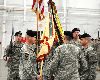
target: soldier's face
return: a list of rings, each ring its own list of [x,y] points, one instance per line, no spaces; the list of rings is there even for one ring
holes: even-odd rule
[[[27,35],[26,34],[26,38],[27,42],[32,43],[32,37],[31,37]]]
[[[22,35],[18,34],[18,36],[15,36],[15,41],[17,41],[21,42],[22,38]]]
[[[34,37],[33,36],[32,41],[35,45],[36,43],[36,38]]]
[[[88,44],[88,40],[85,38],[81,38],[80,41],[81,45],[84,46]]]
[[[79,31],[75,31],[73,34],[73,38],[77,39],[78,37],[79,39]]]
[[[27,42],[34,44],[33,43],[35,44],[36,42],[36,38],[28,36],[27,34],[26,37]]]
[[[68,36],[64,35],[63,40],[64,43],[67,43],[67,37]]]

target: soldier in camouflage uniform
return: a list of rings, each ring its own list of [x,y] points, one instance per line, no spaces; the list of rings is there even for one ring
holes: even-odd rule
[[[89,45],[91,39],[90,38],[91,36],[89,34],[85,33],[84,34],[80,36],[80,41],[82,45],[80,54],[79,59],[80,68],[79,66],[80,79],[83,80],[95,80],[96,78],[96,72],[97,58],[96,52],[94,50],[90,45],[89,47],[90,43]]]
[[[72,38],[71,43],[79,47],[80,47],[80,42],[79,35],[80,29],[79,28],[75,28],[72,30],[72,34],[73,40]]]
[[[97,57],[98,61],[97,70],[100,71],[100,40],[97,41],[97,40],[91,44],[95,51],[96,51],[97,55]]]
[[[53,58],[50,62],[46,67],[45,76],[46,76],[46,80],[80,80],[78,70],[78,61],[77,56],[79,52],[79,48],[78,47],[74,45],[69,43],[69,42],[71,39],[71,32],[68,31],[68,32],[63,33],[67,36],[64,37],[64,41],[65,43],[57,47],[55,50]],[[54,79],[49,78],[52,77],[49,75],[53,74],[54,78]]]
[[[4,55],[5,53],[4,58],[8,59],[7,60],[8,73],[7,80],[20,80],[19,75],[19,70],[20,58],[21,54],[20,51],[23,45],[23,43],[21,43],[21,37],[22,33],[19,31],[20,32],[16,32],[15,35],[15,41],[8,46],[7,47],[5,50]]]
[[[30,30],[29,29],[26,33],[26,42],[23,46],[22,51],[22,56],[20,62],[20,69],[19,67],[20,71],[20,74],[19,72],[21,80],[36,80],[38,75],[37,72],[37,66],[36,57],[36,53],[35,48],[36,50],[36,45],[35,44],[36,40],[35,36],[37,36],[36,32],[35,34],[34,31]]]

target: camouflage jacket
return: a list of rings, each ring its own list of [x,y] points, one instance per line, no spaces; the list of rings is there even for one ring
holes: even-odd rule
[[[54,55],[52,61],[50,61],[49,65],[46,66],[46,71],[45,75],[46,75],[48,79],[47,80],[51,79],[50,78],[50,75],[53,74],[54,78],[54,80],[80,80],[78,70],[78,61],[77,56],[79,52],[79,48],[76,46],[72,44],[64,44],[56,48],[55,53],[54,51]]]
[[[100,42],[96,43],[95,42],[90,45],[94,48],[94,49],[96,52],[100,54]]]
[[[81,46],[79,39],[78,41],[72,40],[71,40],[70,43],[79,47]]]
[[[96,70],[97,60],[97,56],[95,52],[92,47],[87,47],[89,48],[81,48],[81,50],[79,60],[80,68],[79,66],[79,71],[81,79],[82,80],[95,80],[96,76]]]
[[[16,43],[16,42],[13,42],[13,43],[7,46],[7,48],[5,49],[5,51],[4,51],[4,56],[9,57],[9,60],[7,61],[7,65],[8,67],[12,67],[12,64],[13,66],[15,65],[15,66],[19,66],[19,63],[20,63],[21,49],[23,47],[23,43]],[[16,65],[15,64],[16,64]]]
[[[36,66],[37,68],[36,55],[35,50],[36,46],[34,44],[32,45],[25,44],[22,49],[22,53],[21,51],[22,55],[20,59],[20,69],[19,67],[20,70],[19,75],[20,73],[20,78],[23,80],[29,80],[27,79],[32,80],[36,80],[37,74],[37,70]]]

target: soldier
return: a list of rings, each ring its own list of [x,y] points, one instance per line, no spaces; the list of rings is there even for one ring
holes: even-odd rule
[[[5,50],[4,55],[5,53],[4,58],[8,59],[7,60],[8,73],[7,80],[20,80],[19,75],[19,70],[20,58],[21,54],[20,51],[23,45],[21,42],[21,38],[22,34],[19,30],[19,32],[16,32],[15,35],[15,41],[14,42],[10,42],[12,43],[8,46],[7,47]]]
[[[64,44],[61,45],[56,48],[54,54],[52,61],[50,61],[50,62],[46,67],[46,71],[45,75],[47,79],[45,80],[80,80],[78,70],[78,61],[77,56],[79,52],[79,48],[76,46],[72,44],[70,44],[70,40],[72,39],[71,34],[71,33],[72,32],[68,31],[63,34],[65,34],[64,39]],[[51,77],[51,73],[52,75],[53,73],[54,79],[49,78]]]
[[[95,41],[91,44],[95,51],[96,51],[97,55],[98,62],[97,69],[95,70],[100,71],[100,39],[95,39]]]
[[[22,51],[22,56],[20,62],[20,69],[19,67],[20,71],[20,74],[19,72],[21,80],[36,80],[38,75],[37,73],[37,69],[36,54],[36,50],[35,52],[36,48],[36,43],[35,45],[36,41],[37,33],[31,30],[27,30],[26,35],[26,42],[23,46]]]
[[[91,36],[89,34],[85,33],[84,34],[80,36],[80,41],[82,46],[81,49],[79,61],[80,67],[79,69],[80,77],[81,80],[95,80],[96,78],[96,70],[97,60],[97,56],[93,48],[92,47],[91,45],[90,47]]]
[[[71,43],[79,47],[80,47],[80,43],[79,36],[80,29],[78,28],[74,28],[72,31],[72,35],[73,39],[72,39]]]

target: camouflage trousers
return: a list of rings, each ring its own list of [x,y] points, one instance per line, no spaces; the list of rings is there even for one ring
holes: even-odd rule
[[[19,68],[15,69],[17,68],[9,68],[8,66],[8,71],[7,80],[20,80],[19,73]]]

